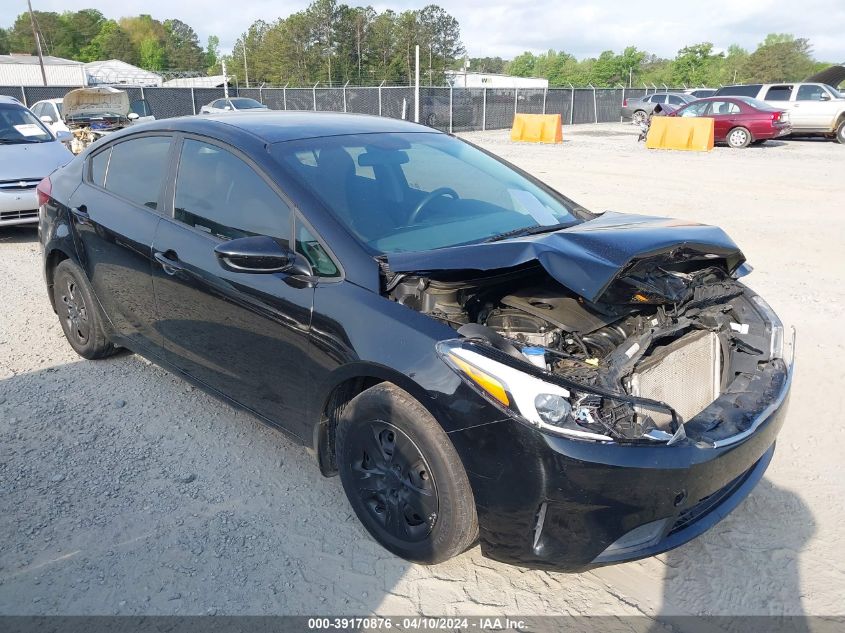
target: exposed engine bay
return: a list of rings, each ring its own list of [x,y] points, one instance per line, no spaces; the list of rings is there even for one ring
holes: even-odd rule
[[[385,292],[395,301],[449,324],[465,337],[535,371],[561,379],[569,386],[571,410],[562,422],[617,441],[671,441],[681,436],[711,443],[743,431],[749,419],[737,419],[737,400],[742,399],[743,412],[760,410],[786,377],[782,358],[783,328],[767,304],[729,274],[723,261],[705,258],[651,258],[632,264],[611,282],[595,303],[585,300],[550,277],[539,265],[469,278],[456,271],[440,271],[436,278],[409,273],[396,274],[386,281]]]

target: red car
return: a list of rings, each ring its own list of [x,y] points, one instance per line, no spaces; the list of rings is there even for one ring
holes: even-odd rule
[[[790,134],[792,129],[788,113],[773,107],[765,102],[749,97],[710,97],[695,101],[682,107],[667,116],[696,117],[702,116],[714,119],[714,143],[726,143],[733,148],[743,148],[753,143],[762,143],[767,140]]]

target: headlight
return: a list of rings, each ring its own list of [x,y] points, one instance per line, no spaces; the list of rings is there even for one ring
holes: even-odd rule
[[[756,294],[752,299],[761,315],[768,321],[767,328],[770,332],[770,358],[784,358],[784,327],[781,321],[775,312],[763,298]]]
[[[437,350],[442,359],[467,382],[489,400],[531,426],[557,434],[582,439],[602,441],[613,441],[596,417],[602,404],[601,396],[579,393],[530,375],[516,368],[489,357],[455,341],[438,343]]]

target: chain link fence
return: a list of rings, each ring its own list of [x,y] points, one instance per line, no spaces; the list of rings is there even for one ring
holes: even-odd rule
[[[642,97],[657,92],[667,92],[679,89],[653,87],[638,88],[524,88],[518,89],[494,88],[420,87],[419,120],[426,125],[448,132],[506,129],[511,127],[515,113],[542,114],[560,114],[564,125],[620,121],[620,108],[625,99]],[[275,110],[298,110],[360,113],[413,120],[415,115],[414,91],[412,87],[315,87],[309,88],[229,88],[229,95],[253,98]],[[225,96],[224,88],[156,87],[147,88],[118,86],[129,94],[130,101],[146,99],[153,114],[160,119],[199,113],[202,106]],[[40,100],[62,98],[67,92],[78,87],[47,86],[0,86],[0,95],[12,96],[30,107]]]

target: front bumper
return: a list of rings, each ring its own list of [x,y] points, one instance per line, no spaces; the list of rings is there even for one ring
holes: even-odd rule
[[[35,187],[0,191],[0,226],[38,223],[38,208],[37,195]]]
[[[542,434],[516,421],[506,420],[450,433],[450,438],[461,456],[475,494],[482,551],[489,558],[528,567],[577,572],[604,565],[651,556],[679,546],[714,526],[746,497],[765,472],[773,454],[775,441],[787,411],[791,371],[769,404],[752,423],[753,432],[719,446],[703,446],[689,439],[671,446],[627,445],[586,442]]]

